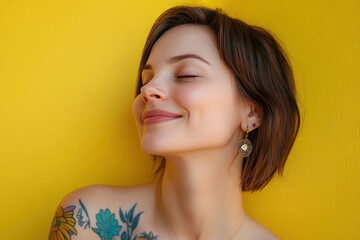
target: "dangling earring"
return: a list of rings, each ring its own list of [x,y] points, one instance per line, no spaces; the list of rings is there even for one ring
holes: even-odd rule
[[[248,138],[248,128],[247,126],[246,134],[245,138],[240,140],[238,144],[239,151],[238,151],[241,156],[244,157],[248,157],[250,154],[252,150],[252,144],[250,140]],[[254,125],[256,124],[253,124],[254,128],[255,127]]]

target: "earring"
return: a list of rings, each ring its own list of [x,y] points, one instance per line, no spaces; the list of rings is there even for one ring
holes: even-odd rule
[[[252,144],[250,140],[248,138],[248,128],[247,126],[246,134],[245,138],[240,140],[238,144],[239,151],[238,151],[241,156],[244,157],[248,157],[250,154],[252,150]],[[254,124],[253,125],[254,127]]]

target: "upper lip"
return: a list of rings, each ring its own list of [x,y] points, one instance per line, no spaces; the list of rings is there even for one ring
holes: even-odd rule
[[[176,117],[181,117],[182,115],[177,114],[158,109],[154,109],[152,110],[148,110],[143,113],[142,119],[144,120],[145,118],[157,116],[161,116]]]

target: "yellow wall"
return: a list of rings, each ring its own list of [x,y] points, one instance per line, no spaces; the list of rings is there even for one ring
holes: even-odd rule
[[[132,185],[149,181],[151,163],[146,155],[140,152],[135,125],[132,119],[131,106],[135,84],[136,72],[145,38],[153,22],[160,13],[169,7],[186,1],[153,0],[127,1],[118,0],[96,1],[9,1],[1,0],[0,6],[0,239],[24,239],[31,240],[46,239],[53,214],[60,199],[71,190],[90,184]],[[360,214],[359,197],[360,143],[359,76],[360,2],[353,0],[341,1],[233,0],[223,1],[219,0],[207,1],[203,0],[196,3],[222,7],[228,10],[231,15],[240,17],[252,24],[257,24],[274,31],[285,44],[293,65],[299,92],[303,122],[299,137],[288,161],[283,178],[277,178],[260,193],[244,194],[245,207],[248,213],[283,239],[360,239],[359,224]]]

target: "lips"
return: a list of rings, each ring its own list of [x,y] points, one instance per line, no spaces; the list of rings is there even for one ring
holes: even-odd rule
[[[177,114],[161,110],[157,109],[155,109],[153,110],[145,111],[143,115],[143,120],[144,124],[151,124],[166,121],[173,120],[182,117],[182,115]]]

